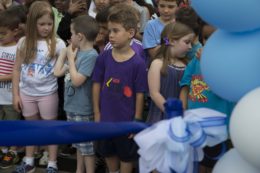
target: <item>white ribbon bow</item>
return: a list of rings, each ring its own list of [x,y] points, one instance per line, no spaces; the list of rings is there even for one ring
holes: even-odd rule
[[[226,115],[220,112],[207,108],[191,109],[184,112],[184,117],[179,116],[168,120],[163,120],[140,132],[134,138],[140,149],[138,151],[140,156],[139,163],[139,168],[141,173],[148,173],[155,169],[162,173],[170,173],[174,171],[178,173],[189,173],[193,172],[193,162],[202,160],[204,156],[203,149],[206,146],[214,146],[226,140],[228,136],[226,122]]]

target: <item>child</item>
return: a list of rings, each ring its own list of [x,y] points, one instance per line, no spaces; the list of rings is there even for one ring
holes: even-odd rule
[[[110,0],[110,5],[113,6],[119,3],[123,3],[133,7],[138,11],[140,18],[140,22],[139,24],[140,28],[138,28],[138,32],[135,34],[139,36],[134,36],[136,37],[140,40],[142,39],[142,35],[144,31],[144,29],[149,19],[150,18],[148,9],[144,7],[139,5],[138,3],[133,0]]]
[[[219,97],[214,93],[210,89],[203,79],[200,69],[200,59],[201,49],[197,52],[197,56],[193,57],[193,58],[187,66],[185,70],[184,74],[180,82],[181,89],[180,98],[182,100],[184,109],[191,109],[204,107],[214,109],[230,116],[232,110],[234,106],[234,103],[232,103]],[[201,164],[200,169],[201,172],[207,172],[208,169],[210,173],[212,168],[213,168],[216,161],[207,157],[208,155],[213,158],[217,156],[221,153],[221,144],[213,147],[208,147],[204,148],[205,156]],[[202,39],[203,43],[204,45],[206,40],[215,30],[211,25],[203,24],[201,31]]]
[[[144,30],[143,41],[142,41],[144,49],[146,49],[150,58],[150,63],[152,60],[155,56],[157,50],[160,46],[160,38],[161,32],[166,24],[175,21],[175,13],[177,9],[177,0],[159,0],[158,3],[158,10],[160,14],[160,17],[149,21],[148,22]]]
[[[19,18],[14,15],[10,15],[6,10],[0,13],[0,120],[20,120],[21,117],[19,112],[14,109],[12,103],[12,85],[11,81],[13,68],[16,55],[16,51],[17,45],[15,37],[18,31],[19,22],[20,22]],[[16,151],[16,147],[11,147],[8,151],[8,147],[2,147],[0,152],[2,153],[0,161],[0,167],[3,169],[9,168],[19,161],[19,158]]]
[[[57,35],[66,42],[67,46],[70,42],[71,35],[70,28],[71,20],[76,17],[87,13],[87,8],[90,1],[84,0],[67,0],[69,1],[69,5],[67,11],[63,13],[63,16],[58,26]],[[62,147],[61,151],[59,154],[60,157],[68,157],[75,153],[76,152],[75,148],[71,147],[71,145],[67,145],[67,146]],[[60,105],[63,105],[63,101],[64,95],[63,97],[64,90],[64,86],[63,77],[62,77],[58,79],[59,89]],[[61,110],[59,111],[63,115],[65,115],[60,117],[62,119],[66,119],[65,113]]]
[[[97,22],[90,16],[83,15],[73,19],[70,27],[72,35],[71,38],[71,45],[66,49],[62,53],[57,62],[55,66],[54,75],[59,76],[64,75],[67,70],[68,72],[65,77],[64,108],[67,114],[67,119],[70,121],[94,121],[94,115],[93,115],[91,91],[92,89],[92,82],[90,78],[98,55],[96,51],[93,47],[93,44],[99,30]],[[74,144],[77,149],[77,173],[87,172],[88,173],[95,173],[95,160],[94,153],[93,142],[88,142],[84,143]],[[68,66],[65,64],[68,59]]]
[[[60,14],[65,14],[67,11],[69,7],[69,2],[71,1],[67,0],[54,0],[54,5],[56,9],[57,9]]]
[[[22,111],[25,120],[55,120],[57,117],[58,104],[57,85],[57,79],[53,74],[54,65],[57,57],[62,49],[65,47],[65,43],[60,39],[55,38],[54,23],[54,15],[51,7],[49,3],[45,1],[36,1],[30,6],[26,28],[26,35],[19,40],[17,50],[17,57],[15,63],[13,74],[13,101],[14,107],[18,112]],[[21,173],[34,172],[35,168],[33,155],[35,146],[26,146],[26,154],[21,165],[17,167],[14,173]],[[57,173],[57,145],[48,145],[49,153],[49,160],[47,169],[47,173]]]
[[[177,22],[167,24],[162,32],[161,37],[161,47],[159,48],[154,60],[152,62],[150,68],[148,72],[148,83],[150,94],[152,100],[149,111],[147,119],[148,123],[154,123],[161,120],[166,118],[165,116],[163,103],[165,103],[166,99],[170,97],[179,98],[180,89],[179,82],[181,79],[185,68],[188,61],[185,57],[186,53],[191,49],[191,44],[194,37],[194,34],[192,29],[185,25]]]
[[[15,38],[16,38],[16,42],[18,42],[18,41],[21,37],[25,35],[25,29],[27,17],[27,14],[28,12],[25,6],[23,5],[15,5],[17,6],[12,6],[10,7],[6,10],[10,15],[18,17],[20,21],[19,22],[19,26],[16,33]]]
[[[142,58],[148,65],[147,58],[147,57],[145,53],[141,42],[137,39],[133,38],[130,42],[130,46],[138,56],[142,57]],[[109,10],[109,12],[110,14],[115,12],[116,14],[117,10],[124,9],[126,9],[130,11],[136,15],[137,20],[139,20],[139,16],[140,16],[137,10],[133,7],[127,4],[123,3],[118,3],[120,4],[113,5]],[[104,48],[104,50],[108,50],[113,48],[112,44],[109,41]]]
[[[190,7],[180,7],[176,12],[175,17],[176,15],[176,21],[184,24],[188,26],[194,31],[195,35],[194,39],[192,43],[192,49],[187,53],[187,57],[191,60],[195,55],[196,57],[196,53],[201,47],[202,49],[202,45],[200,41],[199,40],[200,30],[200,26],[199,21],[200,23],[200,19],[199,17],[195,11],[195,10]]]
[[[134,52],[130,46],[130,41],[135,35],[138,22],[135,13],[127,8],[122,8],[122,9],[110,14],[108,19],[109,40],[114,48],[106,51],[104,51],[98,58],[94,69],[93,78],[94,83],[93,86],[93,101],[95,120],[97,122],[117,122],[138,120],[142,119],[142,113],[144,94],[147,90],[147,75],[145,62]],[[137,147],[132,138],[125,136],[114,138],[109,140],[99,141],[97,146],[97,150],[105,159],[110,173],[119,173],[119,168],[121,173],[131,173],[133,166],[133,161],[136,161],[137,157]]]
[[[60,38],[64,40],[68,45],[69,42],[70,37],[71,39],[70,26],[71,20],[77,16],[82,15],[87,13],[88,3],[90,1],[84,0],[69,0],[69,7],[67,11],[67,12],[64,13],[64,15],[60,21],[58,26],[57,33]]]
[[[107,17],[109,14],[109,7],[103,9],[99,12],[98,12],[95,18],[98,23],[99,27],[99,32],[96,38],[95,42],[95,46],[99,53],[102,53],[104,50],[105,45],[108,43],[108,34],[107,21]]]

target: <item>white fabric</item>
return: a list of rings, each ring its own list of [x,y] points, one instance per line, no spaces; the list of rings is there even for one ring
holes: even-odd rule
[[[172,119],[161,121],[142,131],[136,135],[134,139],[140,148],[138,152],[141,156],[139,160],[140,172],[144,173],[148,173],[155,169],[163,173],[171,173],[173,169],[178,173],[191,173],[193,170],[193,162],[202,160],[204,155],[202,148],[206,146],[214,146],[226,140],[228,135],[227,132],[227,127],[225,123],[226,115],[214,110],[206,108],[200,108],[186,111],[185,110],[184,117],[176,117]]]
[[[94,18],[96,17],[97,13],[95,10],[96,8],[94,1],[91,1],[90,7],[89,7],[88,11],[88,15]]]
[[[49,54],[47,41],[43,40],[37,42],[37,50],[36,57],[33,63],[27,64],[22,64],[21,67],[20,84],[19,82],[20,90],[20,91],[26,95],[33,96],[44,96],[49,95],[57,91],[58,86],[57,83],[57,78],[53,75],[54,67],[57,58],[61,50],[67,46],[65,44],[61,39],[57,38],[56,49],[56,58],[50,59]],[[19,40],[18,45],[18,49],[22,49],[22,46],[24,42],[24,37]]]
[[[17,45],[13,45],[15,46],[11,46],[3,47],[5,46],[0,46],[0,76],[4,75],[8,75],[12,74],[14,63],[16,55],[16,51]],[[12,84],[11,80],[9,81],[1,81],[0,79],[0,105],[11,105],[12,103]]]

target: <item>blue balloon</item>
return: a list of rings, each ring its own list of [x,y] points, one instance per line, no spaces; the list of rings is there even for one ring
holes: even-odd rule
[[[224,29],[228,31],[238,32],[245,31],[253,30],[259,28],[260,28],[260,0],[192,0],[191,4],[192,6],[201,18],[210,24],[218,28]]]
[[[206,44],[202,53],[201,60],[201,71],[203,75],[204,79],[209,86],[211,90],[221,97],[230,101],[237,101],[244,95],[251,90],[255,88],[260,86],[260,30],[249,32],[237,33],[233,33],[221,30],[217,30],[209,39]]]

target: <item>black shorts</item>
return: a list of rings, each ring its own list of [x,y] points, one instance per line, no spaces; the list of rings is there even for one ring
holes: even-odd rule
[[[226,142],[223,142],[215,146],[211,147],[207,147],[203,148],[204,153],[204,157],[200,164],[207,167],[213,168],[220,157],[227,151],[229,147],[228,146],[228,141],[224,141]]]
[[[133,139],[129,139],[128,136],[120,136],[122,137],[118,137],[105,140],[100,140],[96,142],[95,147],[97,153],[106,158],[106,157],[110,157],[115,156],[119,157],[120,161],[126,162],[130,162],[135,161],[139,158],[139,155],[137,153],[138,147],[134,140]]]

